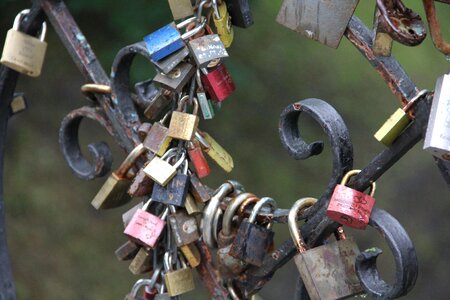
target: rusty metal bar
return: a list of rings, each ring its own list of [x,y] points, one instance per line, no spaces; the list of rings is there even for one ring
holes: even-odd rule
[[[427,19],[429,24],[430,31],[434,45],[439,51],[446,55],[450,55],[450,44],[445,41],[442,35],[441,27],[437,18],[436,14],[436,10],[434,0],[423,0],[425,10]],[[445,3],[449,4],[450,1],[446,1]]]

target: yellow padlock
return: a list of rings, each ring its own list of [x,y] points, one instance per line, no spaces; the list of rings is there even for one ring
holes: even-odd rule
[[[217,0],[213,0],[213,6],[214,10],[213,19],[218,34],[222,42],[226,48],[230,47],[233,41],[234,36],[234,32],[231,21],[231,18],[228,12],[227,7],[224,0],[220,5],[217,5]]]
[[[234,167],[234,163],[232,158],[230,154],[220,145],[208,134],[205,132],[200,132],[198,129],[194,136],[200,143],[203,151],[207,153],[209,157],[215,161],[221,168],[227,172],[231,172]]]

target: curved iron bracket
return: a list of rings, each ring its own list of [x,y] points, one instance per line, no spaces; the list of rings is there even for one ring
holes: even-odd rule
[[[101,124],[107,130],[110,135],[114,135],[112,126],[104,114],[102,109],[99,107],[84,106],[71,112],[63,119],[59,132],[59,141],[62,153],[67,163],[77,177],[85,180],[89,180],[106,175],[111,170],[112,162],[112,154],[109,147],[105,142],[93,143],[88,145],[88,149],[93,159],[93,165],[84,157],[80,148],[78,134],[80,124],[83,118],[88,118]]]
[[[356,272],[366,292],[371,296],[377,299],[394,299],[405,295],[414,287],[418,273],[418,262],[414,246],[409,236],[403,227],[395,218],[385,211],[381,209],[375,208],[372,212],[369,225],[378,230],[386,240],[393,254],[396,266],[395,279],[395,283],[391,285],[385,282],[381,277],[378,271],[376,264],[377,257],[382,253],[382,249],[376,248],[368,249],[358,255],[356,259]]]

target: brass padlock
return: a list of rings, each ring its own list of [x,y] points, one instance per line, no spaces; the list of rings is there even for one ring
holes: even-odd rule
[[[221,146],[208,134],[205,132],[201,132],[197,131],[195,134],[196,139],[200,142],[203,150],[223,169],[227,172],[231,172],[234,167],[234,163],[232,158],[230,154]]]
[[[46,33],[46,29],[47,27],[44,21],[42,25],[39,38],[34,37],[19,31],[20,20],[31,11],[27,9],[20,12],[16,17],[14,21],[13,28],[8,30],[0,63],[16,71],[32,77],[38,77],[41,72],[47,46],[47,44],[44,40]]]
[[[425,98],[429,94],[429,90],[422,90],[402,108],[397,109],[394,114],[389,117],[389,118],[383,125],[375,134],[374,137],[380,142],[387,146],[391,145],[393,142],[411,122],[411,119],[409,115],[409,112],[416,103],[420,100]]]
[[[198,111],[198,102],[196,98],[193,99],[194,107],[193,114],[183,112],[186,102],[189,98],[189,96],[184,96],[180,101],[178,107],[176,111],[172,112],[172,116],[169,127],[168,135],[169,137],[181,140],[190,141],[194,135],[194,134],[197,129],[199,118],[197,115]]]
[[[180,249],[182,253],[188,262],[191,267],[191,268],[195,268],[200,265],[201,261],[201,257],[200,253],[198,249],[194,243],[184,245],[180,247]]]
[[[129,266],[129,269],[132,274],[137,275],[149,272],[152,270],[153,266],[153,254],[152,250],[149,250],[143,247],[141,248],[140,248],[138,252],[132,261]]]
[[[127,192],[131,184],[131,180],[125,177],[127,173],[133,166],[137,158],[143,154],[146,150],[142,143],[133,149],[118,169],[112,173],[96,195],[91,203],[96,209],[105,209],[118,207],[129,202],[131,199]]]
[[[168,0],[169,4],[174,20],[178,20],[193,15],[194,13],[192,5],[191,0]]]
[[[115,251],[116,258],[120,261],[125,261],[133,259],[137,254],[140,248],[140,246],[135,243],[131,241],[127,241],[122,245]]]
[[[159,156],[162,157],[170,145],[172,139],[169,135],[169,130],[164,124],[170,113],[167,113],[162,120],[153,124],[145,139],[143,143],[144,147]]]
[[[173,270],[169,252],[164,253],[164,266],[166,270],[164,277],[165,284],[167,288],[169,295],[172,297],[186,293],[195,289],[195,285],[192,270],[191,268],[187,267],[186,263],[181,259],[183,257],[179,256],[182,264],[182,268],[177,270]]]
[[[234,37],[234,32],[230,16],[228,12],[226,4],[224,0],[220,5],[217,4],[217,0],[212,0],[213,7],[214,11],[213,18],[214,24],[217,30],[217,32],[222,42],[226,48],[230,47],[233,41]]]
[[[166,153],[162,158],[156,157],[151,161],[148,164],[144,169],[145,174],[162,186],[164,186],[175,176],[177,172],[177,168],[184,162],[185,156],[185,152],[182,152],[181,158],[176,162],[173,166],[166,161],[173,157],[176,153],[174,148],[166,152]]]
[[[185,208],[188,214],[191,215],[201,214],[202,213],[202,209],[199,207],[200,203],[198,203],[190,193],[187,193],[185,203]]]
[[[353,239],[345,237],[342,228],[338,228],[338,241],[329,243],[312,249],[308,249],[300,234],[300,231],[297,225],[297,215],[300,210],[313,205],[317,202],[317,199],[311,198],[304,198],[295,202],[290,211],[288,217],[289,230],[299,253],[294,258],[295,263],[311,300],[327,300],[344,299],[362,293],[363,289],[355,271],[355,265],[356,257],[359,253],[359,249]]]

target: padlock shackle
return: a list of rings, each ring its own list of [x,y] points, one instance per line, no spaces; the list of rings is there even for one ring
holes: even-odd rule
[[[236,214],[236,212],[244,201],[250,198],[257,197],[252,193],[242,193],[232,199],[224,213],[222,223],[222,233],[226,236],[230,236],[232,233],[232,222],[233,218]]]
[[[139,156],[146,152],[146,149],[142,143],[138,145],[128,154],[128,155],[120,166],[114,173],[120,178],[121,178],[125,177],[126,173],[131,169],[131,167],[135,165],[135,163]]]
[[[16,15],[16,16],[13,23],[13,29],[17,31],[19,31],[19,28],[21,20],[24,17],[28,14],[30,13],[30,9],[24,9]],[[40,31],[39,38],[40,41],[44,42],[47,30],[47,25],[45,21],[42,24]]]
[[[340,185],[346,186],[346,185],[351,177],[354,176],[355,176],[361,172],[361,170],[355,169],[346,173],[342,179]],[[369,194],[372,198],[374,196],[376,188],[376,183],[371,181],[371,186]]]
[[[202,17],[202,20],[200,24],[198,25],[193,29],[188,31],[181,35],[181,39],[185,40],[190,38],[198,33],[203,29],[206,24],[206,20],[207,21],[205,17]],[[194,16],[176,25],[177,29],[181,29],[187,26],[191,23],[193,22],[197,22],[197,18],[198,17]]]
[[[136,298],[138,295],[139,290],[143,287],[148,287],[151,289],[155,286],[157,279],[158,278],[162,268],[160,264],[154,271],[151,279],[139,279],[133,286],[131,292],[132,297]]]
[[[412,98],[402,109],[406,114],[416,103],[425,98],[430,92],[429,90],[425,89],[424,89],[417,93],[417,95]]]
[[[256,203],[254,207],[248,220],[250,224],[251,223],[254,223],[259,212],[263,207],[268,205],[275,209],[277,208],[277,204],[275,200],[273,198],[267,197],[262,197],[261,200]]]
[[[261,199],[257,197],[251,197],[242,202],[241,207],[240,205],[238,213],[239,217],[243,218],[245,210],[246,210],[247,206],[250,206],[248,205],[256,203]]]
[[[302,237],[299,229],[297,223],[297,216],[300,210],[314,205],[317,201],[317,199],[308,197],[309,198],[302,198],[296,201],[290,210],[288,216],[288,226],[290,234],[294,242],[299,253],[303,253],[307,251],[307,247]]]

